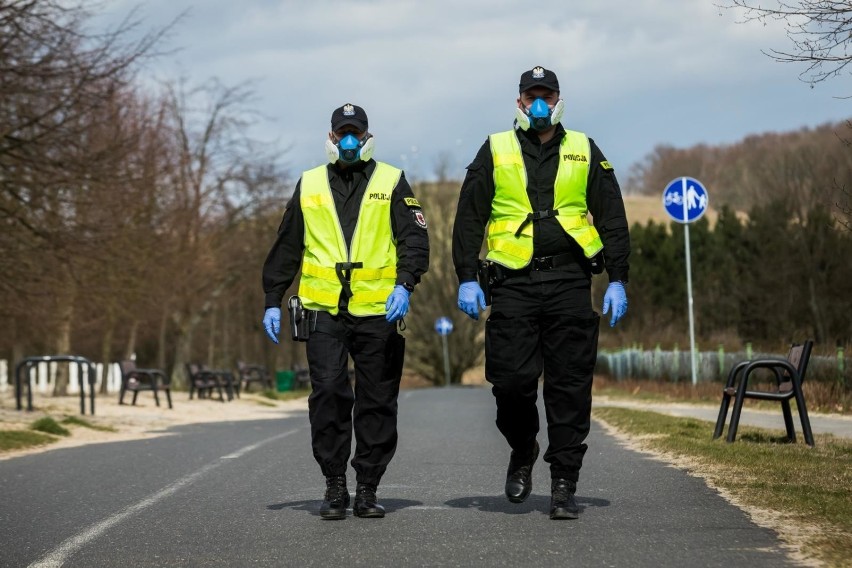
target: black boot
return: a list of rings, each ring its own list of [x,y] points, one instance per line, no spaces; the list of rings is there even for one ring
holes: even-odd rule
[[[521,455],[516,451],[512,451],[510,459],[505,487],[505,493],[510,502],[517,503],[525,502],[532,489],[532,480],[531,476],[533,466],[539,454],[539,443],[535,441],[531,454]]]
[[[353,509],[354,515],[363,518],[383,518],[385,515],[385,508],[377,502],[376,491],[376,486],[362,483],[358,483],[356,489],[356,494]]]
[[[570,519],[577,519],[579,516],[579,508],[575,499],[576,482],[560,478],[554,478],[552,480],[551,495],[550,518],[555,520]]]
[[[326,478],[327,487],[324,500],[320,508],[320,515],[322,519],[331,520],[336,520],[345,519],[346,515],[346,510],[350,503],[350,496],[347,489],[345,476],[331,476]]]

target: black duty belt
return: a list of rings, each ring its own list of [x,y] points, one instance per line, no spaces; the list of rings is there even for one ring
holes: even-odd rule
[[[521,269],[513,270],[504,268],[502,269],[505,273],[507,277],[522,275],[527,274],[533,271],[544,271],[572,264],[576,264],[575,256],[571,253],[565,253],[557,255],[541,257],[536,257],[532,258],[529,264]]]
[[[353,294],[349,283],[351,276],[351,270],[364,267],[362,262],[344,262],[335,264],[335,272],[343,288],[344,293],[347,300],[351,298]]]

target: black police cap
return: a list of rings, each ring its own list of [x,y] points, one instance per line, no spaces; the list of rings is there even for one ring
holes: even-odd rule
[[[542,87],[559,92],[559,85],[557,77],[555,73],[540,66],[537,66],[532,69],[523,73],[521,76],[519,86],[519,94],[535,87]]]
[[[368,120],[366,112],[359,106],[348,103],[333,111],[331,118],[331,129],[336,132],[345,126],[350,125],[355,126],[358,130],[363,132],[368,130]]]

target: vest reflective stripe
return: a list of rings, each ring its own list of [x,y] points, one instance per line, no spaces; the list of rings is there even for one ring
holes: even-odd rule
[[[371,280],[391,278],[396,278],[396,267],[386,267],[377,269],[368,269],[364,268],[353,271],[350,281],[365,280]],[[304,262],[302,268],[302,273],[306,274],[327,280],[333,280],[337,281],[338,279],[335,269],[331,268],[326,268]]]
[[[488,227],[488,259],[513,269],[523,268],[530,262],[533,252],[533,222],[526,223],[519,236],[514,235],[532,210],[527,191],[527,177],[520,146],[514,131],[507,131],[491,135],[489,139],[494,165],[495,196],[492,201],[492,209]],[[560,159],[554,186],[554,208],[560,213],[555,217],[562,227],[582,248],[586,256],[590,258],[599,252],[604,247],[595,228],[587,221],[586,192],[590,160],[590,147],[588,139],[583,133],[566,130],[560,146]]]
[[[298,293],[305,308],[337,314],[342,285],[334,267],[342,262],[363,263],[363,268],[351,269],[350,286],[353,294],[348,303],[349,313],[360,316],[386,314],[385,304],[395,284],[397,255],[391,224],[391,195],[401,176],[401,170],[378,161],[363,196],[356,226],[351,242],[351,250],[347,250],[328,181],[326,165],[302,173],[300,203],[305,222],[305,237],[301,279]]]

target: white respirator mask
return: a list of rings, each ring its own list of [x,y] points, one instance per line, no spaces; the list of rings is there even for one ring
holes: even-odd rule
[[[543,98],[537,98],[527,110],[516,106],[516,118],[518,125],[522,130],[526,130],[531,127],[537,131],[544,130],[560,122],[564,111],[564,102],[560,98],[551,110]]]
[[[353,164],[360,160],[365,162],[370,160],[372,156],[374,148],[373,136],[367,132],[364,138],[359,140],[354,134],[348,134],[342,138],[336,143],[328,139],[325,141],[325,148],[329,162],[333,164],[339,160],[347,164]]]

